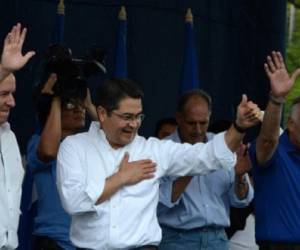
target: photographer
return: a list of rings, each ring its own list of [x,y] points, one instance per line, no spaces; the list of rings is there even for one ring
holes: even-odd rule
[[[33,249],[37,250],[64,249],[71,250],[75,249],[69,239],[70,217],[63,209],[56,188],[56,158],[59,146],[61,142],[66,136],[74,134],[83,129],[85,125],[85,117],[86,109],[94,119],[96,110],[91,101],[90,94],[87,88],[86,82],[71,72],[76,72],[76,65],[69,61],[63,62],[65,71],[61,72],[50,73],[50,74],[37,99],[37,106],[40,125],[42,127],[40,135],[34,134],[29,143],[27,152],[29,168],[33,174],[38,196],[38,208],[37,215],[35,219],[34,230],[35,239]]]

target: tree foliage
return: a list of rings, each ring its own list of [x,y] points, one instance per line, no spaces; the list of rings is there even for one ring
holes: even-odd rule
[[[296,68],[300,67],[300,0],[290,0],[287,2],[291,2],[296,7],[294,23],[294,28],[292,36],[292,40],[288,43],[288,37],[290,14],[290,5],[288,5],[287,12],[287,26],[286,31],[287,29],[286,40],[287,44],[286,45],[286,62],[287,68],[289,72],[293,72]],[[289,95],[288,94],[287,101],[285,107],[285,122],[287,117],[289,108],[292,101],[295,97],[300,96],[300,78],[298,78],[292,90]]]

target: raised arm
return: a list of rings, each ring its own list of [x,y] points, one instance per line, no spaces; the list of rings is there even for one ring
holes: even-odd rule
[[[46,121],[45,125],[42,131],[39,144],[37,150],[37,154],[40,160],[44,162],[48,162],[56,159],[62,135],[61,118],[61,102],[59,97],[53,97],[49,114]],[[51,74],[42,91],[40,92],[47,94],[53,94],[52,88],[57,80],[56,74]]]
[[[297,69],[290,77],[287,71],[281,53],[273,51],[271,55],[267,57],[267,61],[264,65],[265,70],[268,77],[270,81],[270,86],[271,90],[268,103],[265,112],[261,128],[259,135],[257,139],[256,148],[256,156],[258,164],[262,165],[272,158],[272,156],[276,149],[278,143],[280,130],[280,122],[282,114],[282,107],[286,97],[293,85],[297,76],[300,74],[300,69]]]
[[[89,88],[87,90],[87,94],[84,104],[87,111],[91,119],[91,120],[95,121],[99,120],[98,119],[96,108],[94,104],[92,102],[91,96]]]
[[[35,53],[36,52],[32,51],[27,52],[24,56],[22,53],[22,49],[24,41],[26,37],[27,29],[25,28],[21,29],[21,24],[19,23],[15,25],[7,35],[4,41],[3,52],[2,52],[0,68],[0,82],[8,76],[9,74],[22,68]]]
[[[227,145],[232,152],[236,152],[240,146],[245,135],[247,129],[255,125],[259,122],[260,113],[260,109],[259,108],[256,104],[251,101],[248,101],[247,96],[243,94],[242,100],[237,109],[237,114],[236,119],[231,127],[226,131],[225,136],[225,141]]]

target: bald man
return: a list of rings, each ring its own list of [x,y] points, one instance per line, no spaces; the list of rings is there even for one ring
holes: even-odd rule
[[[24,174],[24,170],[22,164],[19,149],[16,138],[13,132],[11,131],[9,123],[7,122],[11,108],[15,107],[14,93],[16,89],[16,81],[13,72],[23,67],[26,63],[34,54],[34,52],[28,52],[24,57],[22,54],[22,47],[26,34],[26,29],[21,29],[21,24],[16,24],[5,38],[3,50],[1,58],[0,69],[0,250],[7,250],[16,249],[18,245],[18,239],[17,234],[20,211],[20,204],[22,183]]]

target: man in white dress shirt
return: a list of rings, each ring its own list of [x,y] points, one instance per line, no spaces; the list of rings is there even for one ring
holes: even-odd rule
[[[0,250],[9,250],[17,248],[18,244],[17,232],[18,228],[20,209],[21,190],[24,171],[18,146],[14,133],[10,130],[10,126],[7,121],[10,111],[15,105],[15,101],[13,95],[16,88],[16,81],[13,72],[23,67],[34,54],[34,52],[28,52],[24,57],[22,54],[22,47],[26,34],[26,29],[21,30],[21,25],[17,23],[12,29],[5,39],[0,66]]]
[[[88,132],[68,137],[62,142],[58,155],[57,178],[57,184],[63,206],[72,217],[70,237],[73,243],[80,249],[108,250],[117,249],[156,249],[161,239],[161,231],[157,219],[156,210],[159,193],[159,179],[164,175],[178,176],[202,174],[221,168],[231,169],[235,164],[235,156],[233,152],[237,150],[245,134],[245,129],[257,123],[259,110],[256,104],[248,101],[245,95],[237,110],[237,117],[233,126],[227,132],[216,135],[213,140],[205,144],[199,143],[194,145],[175,143],[171,141],[161,141],[154,138],[146,139],[137,134],[143,118],[142,107],[142,92],[136,84],[129,80],[113,79],[101,84],[98,90],[97,111],[100,123],[93,123]]]

